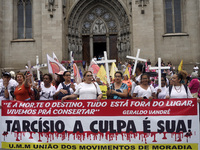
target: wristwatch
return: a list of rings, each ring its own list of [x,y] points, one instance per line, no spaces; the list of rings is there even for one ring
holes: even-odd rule
[[[8,90],[7,86],[6,88],[5,86],[5,90]]]

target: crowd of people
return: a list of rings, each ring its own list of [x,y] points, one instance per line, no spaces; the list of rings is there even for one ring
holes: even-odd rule
[[[48,73],[44,74],[42,78],[42,82],[36,82],[32,83],[32,74],[18,72],[14,78],[11,72],[3,72],[2,77],[0,80],[0,100],[15,100],[19,101],[40,100],[61,100],[62,102],[65,100],[74,100],[78,99],[82,100],[91,99],[95,99],[99,101],[102,99],[102,93],[100,85],[107,85],[107,90],[106,94],[108,99],[137,99],[142,100],[147,99],[151,101],[153,99],[159,99],[182,98],[200,98],[200,82],[198,78],[197,66],[190,76],[189,76],[186,71],[175,72],[171,70],[163,70],[162,73],[161,84],[161,88],[158,87],[158,80],[154,72],[146,72],[145,64],[140,62],[137,65],[135,75],[131,75],[129,79],[128,74],[123,74],[123,70],[115,72],[114,79],[110,78],[111,82],[110,85],[102,83],[99,77],[94,78],[92,71],[85,71],[83,76],[82,83],[76,84],[78,83],[71,82],[71,71],[61,71],[53,75]],[[130,62],[126,65],[132,68],[135,64]],[[151,65],[150,59],[148,60],[147,65]],[[171,65],[170,63],[167,65]]]

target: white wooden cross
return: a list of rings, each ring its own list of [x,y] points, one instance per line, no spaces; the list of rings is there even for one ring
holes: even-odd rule
[[[138,59],[140,61],[147,62],[147,60],[145,59],[139,58],[140,50],[141,49],[138,49],[136,57],[128,56],[125,57],[131,59],[135,60],[134,67],[132,73],[132,75],[134,75],[136,70]]]
[[[105,63],[106,69],[107,81],[110,86],[109,70],[109,68],[108,64],[114,62],[116,62],[116,60],[108,60],[107,57],[107,53],[108,52],[104,51],[104,60],[98,61],[95,62],[98,64]]]
[[[70,62],[71,66],[70,64],[71,70],[71,82],[74,82],[74,73],[73,64],[74,62],[73,51],[70,51]]]
[[[40,68],[48,67],[47,66],[47,64],[41,64],[40,66],[39,62],[39,58],[40,57],[36,56],[36,65],[32,67],[37,70],[37,77],[40,82]]]
[[[158,58],[158,67],[151,67],[148,69],[153,70],[158,70],[158,86],[160,90],[161,88],[161,69],[170,69],[170,67],[168,66],[163,66],[162,68],[161,63],[161,58]]]
[[[34,86],[33,72],[33,71],[37,69],[33,68],[32,69],[31,63],[32,62],[28,61],[28,68],[23,70],[20,70],[20,72],[25,72],[29,71],[32,76],[31,75],[32,86]]]

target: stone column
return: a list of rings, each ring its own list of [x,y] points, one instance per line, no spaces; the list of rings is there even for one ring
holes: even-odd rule
[[[108,60],[110,57],[110,47],[109,34],[106,34],[106,48]]]
[[[138,4],[132,3],[133,8],[132,10],[132,14],[133,34],[133,42],[134,44],[132,48],[131,55],[135,56],[137,52],[137,49],[141,49],[140,57],[143,58],[149,58],[153,61],[155,61],[155,45],[154,30],[154,26],[153,1],[150,0],[146,7],[145,5],[144,8],[144,14],[141,14],[142,7],[138,7]]]
[[[46,1],[41,1],[42,5],[42,58],[44,58],[45,59],[41,61],[44,62],[46,62],[46,54],[48,54],[51,56],[52,56],[52,52],[56,52],[55,53],[59,60],[60,61],[62,60],[63,56],[62,49],[63,51],[63,19],[62,4],[62,0],[55,0],[54,5],[54,9],[52,12],[48,11],[48,0],[47,1],[45,0]]]
[[[93,35],[90,35],[90,61],[93,57]]]

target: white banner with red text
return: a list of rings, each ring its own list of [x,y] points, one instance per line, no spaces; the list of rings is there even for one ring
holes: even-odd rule
[[[1,144],[2,148],[11,149],[78,149],[84,150],[93,149],[101,150],[100,149],[114,150],[123,149],[131,149],[135,150],[148,149],[198,149],[199,141],[199,119],[198,108],[196,99],[179,99],[146,101],[132,100],[129,99],[125,100],[102,100],[101,102],[97,102],[97,100],[76,100],[66,101],[62,103],[58,100],[54,101],[28,101],[24,102],[18,101],[2,101],[1,131]]]

